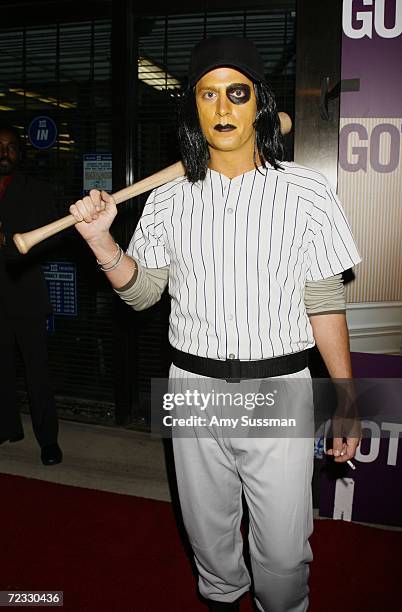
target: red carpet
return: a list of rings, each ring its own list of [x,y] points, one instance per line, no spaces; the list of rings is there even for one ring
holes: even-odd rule
[[[64,612],[205,612],[205,607],[197,600],[193,576],[176,528],[171,505],[166,503],[78,488],[0,474],[1,506],[0,590],[64,590]],[[316,521],[314,535],[311,541],[315,557],[311,573],[311,612],[397,612],[402,610],[402,580],[401,569],[402,533],[387,531],[334,521]],[[251,602],[246,599],[242,602],[242,612],[252,612]]]

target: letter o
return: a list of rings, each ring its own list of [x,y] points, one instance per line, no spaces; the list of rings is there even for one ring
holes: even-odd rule
[[[385,0],[376,0],[375,9],[375,29],[378,35],[383,38],[389,39],[398,37],[402,32],[402,4],[397,0],[395,2],[395,25],[391,28],[385,28]]]
[[[368,454],[362,454],[359,447],[357,448],[355,456],[356,460],[364,463],[368,463],[372,462],[376,460],[378,456],[380,447],[381,431],[379,426],[375,422],[371,421],[362,421],[361,425],[362,429],[366,429],[371,431],[370,442],[370,449]]]
[[[389,173],[394,171],[398,167],[400,154],[400,134],[395,125],[386,123],[375,126],[372,132],[370,142],[370,165],[376,172],[383,173]],[[380,151],[381,137],[383,133],[388,133],[390,137],[389,162],[384,164],[380,162]]]

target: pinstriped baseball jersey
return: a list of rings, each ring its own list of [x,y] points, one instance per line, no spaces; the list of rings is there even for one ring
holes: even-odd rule
[[[337,197],[321,173],[289,162],[281,162],[282,170],[276,170],[270,165],[253,170],[232,179],[209,169],[205,180],[192,184],[186,178],[173,181],[153,191],[149,197],[128,248],[127,253],[146,267],[155,268],[169,265],[169,291],[172,302],[170,318],[169,339],[172,345],[182,351],[201,356],[219,359],[235,358],[243,360],[255,360],[297,352],[314,346],[314,338],[304,304],[304,288],[306,280],[318,280],[332,276],[358,263],[360,259],[349,225]]]

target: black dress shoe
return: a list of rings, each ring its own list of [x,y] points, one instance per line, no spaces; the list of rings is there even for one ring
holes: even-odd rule
[[[62,462],[63,455],[59,445],[56,443],[42,447],[41,452],[41,460],[44,465],[53,465],[58,464]]]
[[[229,603],[225,602],[221,602],[209,600],[208,604],[210,612],[239,612],[240,606],[239,600]]]
[[[0,444],[2,444],[6,442],[16,442],[20,441],[24,439],[24,434],[22,433],[20,434],[16,434],[9,437],[1,437],[0,440]]]

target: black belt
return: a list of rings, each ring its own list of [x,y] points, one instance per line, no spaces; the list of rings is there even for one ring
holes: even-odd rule
[[[172,346],[172,361],[177,367],[196,374],[213,378],[224,379],[228,382],[240,382],[241,379],[265,378],[285,375],[298,372],[304,369],[308,364],[308,355],[307,350],[282,356],[267,359],[251,361],[242,361],[237,359],[215,360],[217,359],[206,358],[182,352]]]

